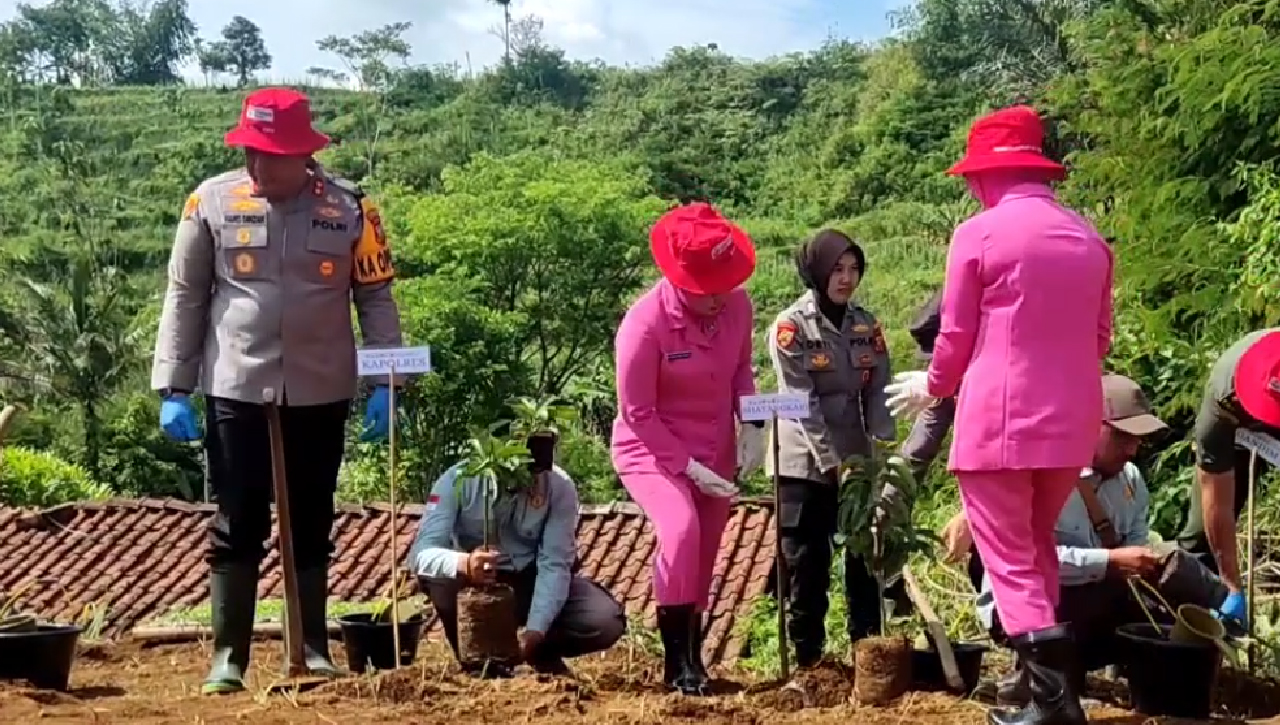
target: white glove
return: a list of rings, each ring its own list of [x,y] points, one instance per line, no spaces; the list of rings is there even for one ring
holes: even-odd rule
[[[763,466],[765,454],[765,432],[763,426],[759,427],[748,423],[739,425],[737,437],[737,457],[739,470],[739,475],[744,476]]]
[[[726,480],[691,458],[685,472],[695,483],[702,492],[709,496],[721,498],[733,497],[737,492],[737,487],[731,482]]]
[[[885,393],[889,396],[886,402],[890,410],[891,415],[896,418],[914,417],[934,403],[936,399],[928,394],[927,387],[927,373],[923,371],[909,371],[895,375],[894,382],[885,386]]]

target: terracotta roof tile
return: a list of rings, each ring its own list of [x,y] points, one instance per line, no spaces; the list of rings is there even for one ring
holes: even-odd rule
[[[0,592],[13,593],[33,579],[37,583],[23,598],[23,603],[48,618],[73,619],[91,602],[108,607],[106,633],[117,635],[150,618],[177,607],[192,606],[208,598],[207,567],[204,561],[206,523],[214,507],[166,499],[119,499],[110,501],[69,504],[39,511],[0,507]],[[749,613],[753,599],[769,590],[774,560],[773,510],[767,500],[745,500],[734,507],[716,560],[704,652],[711,663],[736,659],[744,647],[734,630]],[[656,546],[653,527],[634,503],[582,506],[578,535],[581,572],[610,590],[633,616],[653,627],[656,620],[651,584],[651,562]],[[391,517],[387,505],[340,506],[333,534],[336,550],[330,573],[331,599],[365,602],[380,596],[390,585],[385,544]],[[401,506],[397,521],[397,564],[406,557],[424,507],[420,505]],[[281,597],[282,584],[273,535],[259,588],[261,597]]]

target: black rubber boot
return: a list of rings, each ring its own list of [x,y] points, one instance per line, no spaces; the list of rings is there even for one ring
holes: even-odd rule
[[[297,572],[300,614],[304,647],[304,665],[311,675],[334,678],[341,676],[341,672],[332,661],[329,652],[329,640],[327,626],[327,566],[301,570]],[[284,671],[288,672],[290,663],[286,654]]]
[[[995,702],[998,707],[1005,708],[1025,708],[1031,700],[1031,694],[1027,679],[1027,670],[1022,666],[1020,658],[1015,655],[1015,663],[1013,671],[997,682],[996,687]]]
[[[703,630],[704,622],[702,613],[695,612],[690,619],[690,658],[694,671],[704,680],[709,682],[710,678],[703,659],[703,647],[704,641]]]
[[[213,639],[214,649],[210,671],[202,687],[203,694],[220,694],[244,691],[244,676],[249,664],[251,640],[255,618],[258,577],[258,565],[220,564],[212,566],[210,580]]]
[[[698,672],[692,656],[691,620],[695,618],[694,605],[658,606],[658,624],[663,643],[665,657],[664,682],[668,687],[685,695],[696,696],[708,695],[706,678]]]
[[[1073,674],[1077,671],[1074,642],[1068,625],[1060,624],[1052,627],[1027,633],[1011,638],[1030,693],[1030,700],[1025,707],[1010,709],[989,710],[988,721],[991,725],[1086,725],[1087,718],[1081,705]]]

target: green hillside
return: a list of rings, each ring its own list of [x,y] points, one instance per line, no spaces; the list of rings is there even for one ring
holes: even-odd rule
[[[835,39],[804,54],[745,63],[709,47],[675,48],[654,68],[622,69],[568,59],[533,35],[513,50],[513,62],[470,78],[448,68],[404,67],[396,28],[359,39],[342,58],[363,78],[363,91],[311,89],[318,126],[336,140],[320,161],[370,190],[382,204],[400,276],[398,290],[410,342],[434,345],[439,373],[414,385],[406,419],[404,495],[412,500],[453,457],[469,425],[487,423],[503,400],[515,393],[563,393],[575,399],[585,416],[564,450],[589,500],[617,498],[603,442],[612,412],[612,323],[651,276],[644,231],[672,200],[709,199],[748,227],[761,249],[761,267],[750,284],[760,330],[801,290],[788,255],[796,243],[824,224],[857,233],[871,260],[859,298],[884,321],[898,369],[916,366],[905,324],[939,280],[950,230],[973,209],[959,182],[944,176],[975,114],[1022,96],[1033,100],[1052,121],[1052,147],[1074,170],[1061,192],[1115,239],[1120,260],[1117,339],[1110,366],[1143,382],[1176,430],[1145,459],[1156,489],[1156,526],[1167,533],[1177,524],[1189,479],[1187,431],[1210,360],[1240,333],[1276,319],[1276,181],[1270,166],[1277,153],[1280,27],[1261,2],[1060,0],[1042,3],[921,0],[903,16],[901,37],[870,46]],[[13,438],[83,468],[84,478],[118,494],[200,496],[199,452],[162,440],[146,378],[168,246],[184,198],[199,181],[238,164],[221,136],[235,121],[245,88],[134,85],[165,77],[166,59],[127,72],[106,56],[84,67],[4,43],[33,26],[20,19],[0,32],[0,227],[2,396],[30,407]],[[358,445],[353,436],[341,492],[348,501],[385,497],[384,448]],[[87,488],[44,488],[42,458],[0,476],[0,500],[48,504]],[[939,503],[952,501],[951,486],[937,477]],[[760,344],[760,383],[773,383]],[[79,59],[108,52],[89,43]],[[941,520],[946,506],[923,512]]]

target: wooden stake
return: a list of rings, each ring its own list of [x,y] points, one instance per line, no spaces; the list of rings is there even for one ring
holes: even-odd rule
[[[390,523],[388,560],[391,586],[390,603],[395,668],[399,668],[401,660],[399,628],[398,591],[397,528],[398,522],[396,508],[397,468],[397,438],[396,434],[397,412],[397,393],[395,383],[395,366],[394,359],[388,372],[388,406],[389,482]]]
[[[778,614],[777,620],[779,648],[779,663],[782,680],[787,683],[790,679],[789,646],[787,632],[787,571],[782,549],[780,478],[780,444],[778,430],[778,417],[775,410],[771,420],[771,449],[773,465],[773,503],[774,507],[777,608]]]
[[[279,542],[285,601],[285,646],[289,659],[288,676],[292,677],[306,674],[306,669],[297,576],[293,543],[281,419],[274,391],[268,388],[264,390],[263,395],[268,421],[272,465],[273,489],[277,514],[277,533]]]

